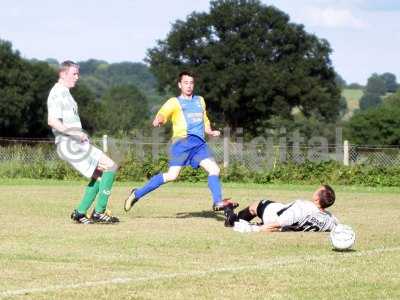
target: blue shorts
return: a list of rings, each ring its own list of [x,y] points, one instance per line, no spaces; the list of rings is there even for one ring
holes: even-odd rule
[[[187,137],[179,140],[172,144],[170,148],[170,153],[169,166],[189,166],[189,165],[193,168],[198,168],[201,161],[208,158],[213,158],[213,154],[212,151],[207,144],[203,139],[194,135],[188,135]]]

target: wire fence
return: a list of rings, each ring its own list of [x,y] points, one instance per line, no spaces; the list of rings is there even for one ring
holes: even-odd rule
[[[352,165],[363,164],[384,167],[400,166],[400,147],[374,146],[364,146],[352,145],[345,141],[343,144],[329,145],[276,145],[265,143],[237,143],[231,142],[227,139],[210,140],[210,146],[213,150],[217,162],[226,167],[233,164],[238,164],[251,168],[273,168],[279,164],[288,163],[302,164],[307,161],[315,162],[336,161],[345,165]],[[59,159],[53,140],[18,139],[0,138],[0,162],[16,161],[26,163],[38,161],[54,161]],[[113,139],[104,137],[99,139],[93,139],[92,143],[109,154],[118,164],[129,158],[134,158],[138,160],[142,160],[149,156],[156,158],[162,155],[167,156],[169,143],[158,143],[119,139]]]

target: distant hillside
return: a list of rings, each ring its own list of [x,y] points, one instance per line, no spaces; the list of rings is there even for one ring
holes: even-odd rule
[[[343,118],[344,120],[348,120],[353,114],[355,110],[359,109],[359,104],[360,100],[364,94],[363,89],[352,89],[344,88],[341,93],[342,95],[346,100],[348,108],[348,111]],[[383,101],[388,97],[394,93],[386,93],[382,98]]]
[[[95,94],[97,98],[100,98],[106,91],[115,86],[126,85],[135,85],[142,93],[146,95],[149,101],[152,106],[157,105],[164,99],[157,91],[157,80],[146,65],[142,63],[125,62],[117,63],[109,63],[102,60],[90,59],[90,60],[78,62],[80,66],[80,71],[81,79]],[[58,62],[53,59],[48,59],[47,61],[50,65],[57,66]]]
[[[144,91],[155,90],[157,82],[154,76],[150,72],[148,67],[142,63],[135,63],[127,62],[108,64],[107,62],[95,60],[89,60],[85,62],[79,62],[81,76],[85,81],[98,80],[105,86],[109,87],[119,85],[124,85],[133,84]]]
[[[359,109],[359,102],[361,98],[363,95],[363,90],[361,89],[346,89],[346,88],[342,90],[342,96],[345,97],[346,101],[347,101],[348,111],[343,118],[344,119],[346,120],[350,118],[356,109]]]

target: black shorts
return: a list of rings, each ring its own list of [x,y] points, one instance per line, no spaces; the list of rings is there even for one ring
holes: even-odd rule
[[[266,208],[269,204],[274,203],[274,201],[268,200],[261,200],[258,205],[257,208],[257,215],[262,221],[263,214]]]

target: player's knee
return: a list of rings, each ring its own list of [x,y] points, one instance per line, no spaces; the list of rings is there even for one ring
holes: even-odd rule
[[[112,172],[116,172],[118,170],[118,166],[113,160],[109,159],[110,160],[106,160],[99,164],[99,167],[104,170],[102,171]]]
[[[209,169],[208,172],[210,176],[219,176],[220,172],[220,169],[217,164],[213,164]]]
[[[164,181],[167,182],[176,180],[179,174],[175,172],[166,172],[168,173],[164,173],[163,176]]]
[[[255,216],[256,214],[257,216],[257,210],[259,202],[254,202],[249,206],[249,210],[251,214]]]
[[[117,171],[119,167],[116,163],[112,161],[113,162],[109,165],[108,170],[108,171],[115,172]]]
[[[98,164],[98,169],[104,172],[105,171],[109,171],[116,172],[118,169],[118,165],[110,158],[105,154],[103,152],[103,154],[100,158]]]

